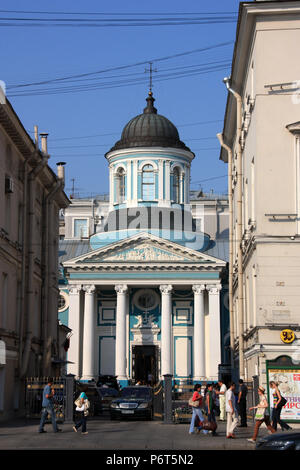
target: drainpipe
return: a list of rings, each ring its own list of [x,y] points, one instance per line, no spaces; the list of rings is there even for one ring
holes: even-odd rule
[[[24,350],[21,356],[20,366],[20,375],[22,379],[25,376],[27,371],[29,360],[33,334],[34,306],[34,246],[33,227],[35,226],[35,222],[34,218],[35,214],[34,206],[35,202],[35,183],[38,176],[41,173],[48,162],[49,157],[47,153],[44,153],[42,159],[39,163],[28,175],[29,196],[28,221],[28,253],[27,298],[27,304],[23,312],[27,312],[26,327],[26,336]],[[35,126],[35,139],[36,149],[38,150],[37,130],[37,126]]]
[[[44,260],[43,265],[44,269],[44,273],[42,313],[42,324],[43,346],[43,371],[46,375],[50,372],[51,362],[51,342],[52,335],[48,338],[49,308],[49,301],[50,279],[49,275],[51,267],[49,264],[54,260],[50,260],[49,251],[50,247],[49,238],[49,234],[50,226],[49,222],[50,216],[50,205],[58,190],[63,189],[64,185],[64,178],[60,178],[54,185],[51,191],[49,192],[44,201],[44,214],[45,218],[43,251],[44,255]]]
[[[231,78],[229,77],[223,79],[228,91],[233,95],[236,100],[236,132],[237,154],[237,230],[236,234],[238,242],[238,309],[239,331],[239,368],[240,378],[244,378],[245,371],[244,366],[244,350],[243,327],[243,318],[244,314],[243,301],[243,265],[242,242],[242,150],[241,146],[242,130],[242,98],[236,91],[231,88]]]
[[[217,136],[221,146],[223,148],[227,151],[228,157],[228,189],[229,211],[229,303],[230,325],[230,346],[231,352],[230,356],[231,364],[231,368],[233,371],[234,363],[234,328],[233,305],[233,211],[232,188],[232,152],[231,148],[224,143],[223,137],[223,133],[218,133]]]

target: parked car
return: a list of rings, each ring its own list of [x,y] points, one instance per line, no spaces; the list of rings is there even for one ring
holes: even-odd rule
[[[100,375],[98,378],[97,382],[97,386],[100,387],[101,387],[104,385],[110,387],[108,388],[113,388],[119,391],[119,385],[117,380],[117,376],[107,375]]]
[[[119,396],[119,392],[114,388],[110,388],[106,386],[104,386],[98,388],[101,398],[101,410],[102,412],[110,410],[110,406],[111,402]]]
[[[256,450],[289,450],[287,451],[296,450],[300,450],[300,432],[287,432],[283,433],[275,433],[259,439],[256,444]]]
[[[110,405],[110,415],[111,419],[132,418],[140,418],[153,419],[153,391],[151,387],[145,386],[129,386],[122,389],[121,394],[119,398],[112,401]]]
[[[81,394],[79,393],[85,392],[90,402],[89,414],[92,416],[95,416],[101,413],[102,409],[102,397],[99,391],[99,388],[97,387],[95,382],[82,383],[78,381],[75,386],[75,396],[74,401]]]

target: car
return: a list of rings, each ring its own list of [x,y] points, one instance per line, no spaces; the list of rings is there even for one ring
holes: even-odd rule
[[[112,375],[100,375],[98,378],[97,382],[97,386],[100,387],[105,386],[103,385],[110,387],[108,388],[113,388],[119,391],[119,385],[117,379],[117,377]]]
[[[80,393],[85,392],[87,396],[90,403],[90,405],[89,412],[90,416],[94,416],[99,415],[102,411],[102,396],[99,391],[99,389],[94,382],[82,383],[78,381],[75,386],[75,395],[74,400],[77,399],[80,394]]]
[[[135,418],[144,418],[149,420],[153,419],[153,391],[151,387],[147,386],[129,386],[122,389],[120,397],[112,401],[110,405],[110,419]]]
[[[101,398],[101,410],[102,412],[110,410],[110,406],[111,402],[119,396],[119,392],[114,388],[112,388],[105,386],[101,386],[103,387],[98,387],[98,390],[100,394]]]
[[[283,433],[274,433],[270,435],[261,438],[257,441],[255,449],[258,450],[300,450],[300,432],[285,432]]]

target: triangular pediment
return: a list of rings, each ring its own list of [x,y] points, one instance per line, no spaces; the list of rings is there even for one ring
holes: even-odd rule
[[[63,266],[85,266],[109,264],[109,265],[130,264],[151,264],[155,263],[168,264],[192,264],[197,263],[213,265],[225,264],[224,262],[213,257],[170,241],[158,237],[148,233],[142,233],[105,246],[81,256],[65,262]]]

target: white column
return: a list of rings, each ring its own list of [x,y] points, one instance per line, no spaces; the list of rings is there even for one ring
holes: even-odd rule
[[[166,160],[165,163],[165,199],[167,204],[170,204],[171,199],[170,182],[170,166],[171,162],[170,160]]]
[[[95,308],[95,298],[94,296],[96,289],[94,285],[88,285],[83,287],[84,292],[85,290],[84,313],[83,343],[83,361],[82,380],[92,380],[95,376],[95,370],[94,366],[95,360],[95,329],[96,325]]]
[[[210,360],[209,369],[210,380],[218,380],[218,366],[221,362],[221,345],[220,328],[221,330],[220,321],[220,291],[222,287],[219,283],[218,285],[206,286],[209,293],[209,349],[210,353],[209,362]]]
[[[69,305],[68,326],[72,331],[72,335],[70,339],[70,345],[67,356],[68,361],[73,362],[73,364],[67,364],[67,368],[68,374],[74,374],[78,380],[79,379],[80,355],[79,357],[80,351],[80,297],[81,285],[69,285]]]
[[[205,328],[204,305],[204,299],[205,285],[193,285],[194,299],[194,325],[193,344],[194,366],[193,375],[195,381],[203,380],[206,376],[205,365]]]
[[[126,317],[127,295],[128,288],[127,285],[121,285],[116,285],[115,289],[117,293],[116,325],[116,337],[115,368],[115,374],[118,380],[127,380],[128,378],[126,374],[126,361],[127,357],[126,350]]]
[[[159,169],[158,178],[158,195],[159,205],[163,203],[163,188],[164,184],[163,165],[163,160],[159,160],[158,165]]]
[[[161,376],[168,374],[173,374],[172,361],[172,353],[171,349],[172,345],[172,295],[171,297],[172,289],[172,285],[160,285],[161,297]]]

